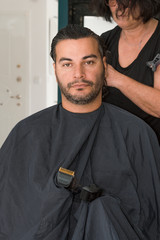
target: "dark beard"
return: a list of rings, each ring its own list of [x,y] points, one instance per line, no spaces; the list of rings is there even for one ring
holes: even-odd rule
[[[76,104],[77,105],[84,105],[92,102],[99,94],[101,90],[103,85],[103,81],[98,81],[94,84],[93,82],[86,80],[85,79],[80,81],[76,81],[67,85],[67,89],[63,87],[61,83],[60,83],[58,78],[57,77],[58,84],[60,88],[61,92],[66,98],[66,99],[72,103]],[[92,87],[92,91],[88,94],[84,96],[79,96],[70,94],[67,90],[68,89],[70,89],[74,83],[76,83],[79,82],[86,83]],[[82,89],[80,88],[76,90],[78,91],[82,91]]]

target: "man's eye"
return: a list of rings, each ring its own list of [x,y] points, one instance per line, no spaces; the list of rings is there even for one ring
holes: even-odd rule
[[[90,60],[91,61],[88,61],[84,64],[89,65],[90,65],[94,64],[94,61]]]
[[[70,67],[71,65],[71,63],[64,63],[63,66],[66,67]]]

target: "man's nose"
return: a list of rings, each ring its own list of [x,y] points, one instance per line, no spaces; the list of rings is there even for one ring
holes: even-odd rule
[[[77,65],[76,67],[75,65],[74,72],[74,78],[79,79],[81,79],[85,77],[85,71],[83,66],[81,65]]]

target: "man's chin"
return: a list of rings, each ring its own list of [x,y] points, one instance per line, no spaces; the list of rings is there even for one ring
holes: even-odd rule
[[[90,103],[94,101],[96,98],[98,94],[93,94],[89,93],[91,94],[82,94],[74,95],[70,95],[64,96],[68,99],[67,100],[75,104],[80,105],[85,105]]]
[[[89,98],[87,97],[93,94],[91,93],[93,92],[82,89],[80,89],[77,91],[78,90],[70,92],[68,95],[73,98],[76,99],[82,99]]]

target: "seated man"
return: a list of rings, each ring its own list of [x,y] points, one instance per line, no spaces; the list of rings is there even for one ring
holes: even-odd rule
[[[106,103],[102,103],[102,88],[104,80],[106,65],[106,60],[104,56],[103,44],[100,38],[89,29],[71,25],[59,31],[52,42],[51,53],[54,63],[55,74],[61,91],[62,103],[39,112],[18,123],[5,142],[0,152],[0,240],[99,240],[138,240],[142,239],[156,240],[160,239],[160,176],[158,166],[160,162],[160,151],[158,142],[154,133],[142,120],[119,108]]]

